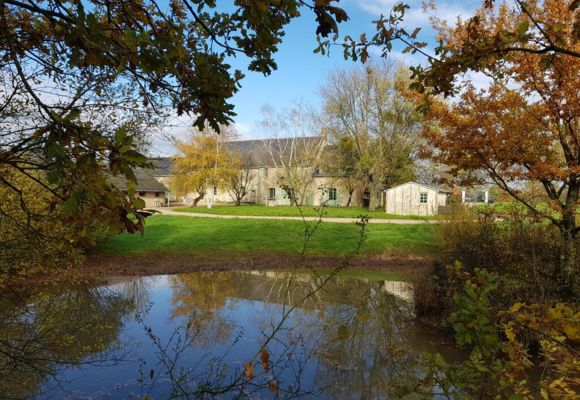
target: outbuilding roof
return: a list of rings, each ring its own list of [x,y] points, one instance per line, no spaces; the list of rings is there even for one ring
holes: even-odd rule
[[[443,193],[452,193],[452,191],[446,188],[438,186],[411,181],[386,189],[384,192],[389,191],[405,185],[412,184],[413,184],[427,188],[433,190]]]
[[[137,180],[137,192],[170,192],[162,183],[158,181],[147,171],[141,168],[137,168],[133,171]],[[110,184],[120,190],[125,191],[127,190],[127,183],[125,177],[120,175],[116,176],[110,175],[108,180]]]

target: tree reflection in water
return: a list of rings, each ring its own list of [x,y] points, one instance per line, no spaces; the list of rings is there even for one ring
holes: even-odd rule
[[[66,288],[47,288],[33,294],[15,290],[3,292],[0,298],[0,398],[5,399],[23,399],[46,391],[50,392],[51,387],[60,385],[59,372],[72,365],[110,365],[125,359],[128,350],[127,343],[121,344],[117,339],[123,327],[123,318],[134,310],[134,303],[131,298],[105,288],[97,288],[79,284]]]
[[[202,272],[176,276],[171,279],[173,294],[173,318],[184,317],[184,322],[165,343],[159,339],[151,327],[147,327],[159,355],[161,373],[168,376],[172,387],[171,396],[189,398],[222,396],[236,398],[263,397],[290,398],[311,395],[333,398],[375,398],[394,394],[399,387],[406,386],[420,374],[416,367],[420,352],[429,349],[429,342],[415,333],[412,318],[412,304],[386,291],[384,281],[370,281],[321,275],[316,273],[270,272]],[[197,368],[182,368],[179,360],[190,348],[226,346],[221,354],[205,354],[206,362],[198,361]],[[260,302],[259,312],[244,323],[236,323],[229,318],[231,312],[237,312],[249,302]],[[229,354],[237,346],[248,346],[247,341],[242,342],[249,325],[256,327],[260,335],[252,343],[253,348],[244,352],[246,358],[237,358],[239,354]]]
[[[337,399],[398,397],[394,394],[399,386],[408,386],[420,375],[416,367],[420,352],[431,350],[431,333],[418,330],[412,318],[412,305],[404,293],[399,294],[384,282],[320,274],[311,270],[284,272],[204,272],[164,277],[124,279],[109,287],[99,288],[79,284],[52,288],[33,293],[11,292],[0,297],[0,399],[17,399],[32,397],[52,388],[45,398],[62,398],[70,393],[73,398],[149,398],[157,399],[182,398],[291,398],[304,397]],[[82,366],[84,374],[72,373]]]

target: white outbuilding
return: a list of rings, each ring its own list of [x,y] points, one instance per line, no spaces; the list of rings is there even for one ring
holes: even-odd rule
[[[447,198],[451,195],[451,191],[440,187],[414,182],[408,182],[385,190],[386,214],[407,215],[417,215],[422,216],[439,214],[439,207],[445,206],[447,202]]]

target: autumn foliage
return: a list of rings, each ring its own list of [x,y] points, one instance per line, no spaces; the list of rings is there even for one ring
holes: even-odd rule
[[[580,78],[580,58],[564,53],[545,55],[538,46],[536,51],[497,52],[497,57],[492,58],[480,69],[494,80],[487,88],[479,89],[472,83],[466,84],[456,101],[445,102],[437,98],[430,99],[428,118],[423,134],[429,146],[427,153],[436,161],[448,166],[452,175],[468,174],[462,183],[476,183],[484,179],[490,179],[533,213],[550,221],[560,230],[563,240],[563,265],[569,275],[573,273],[573,260],[576,256],[573,241],[580,229],[575,222],[580,190]],[[496,11],[484,8],[478,12],[478,23],[459,23],[453,28],[441,27],[440,34],[450,51],[460,48],[475,35],[492,36],[518,28],[522,35],[536,35],[540,29],[556,43],[574,51],[580,50],[574,31],[574,14],[563,0],[550,1],[529,3],[525,12],[501,4]],[[541,198],[531,198],[524,189],[530,185],[540,185],[545,193]]]
[[[231,178],[239,173],[237,158],[229,154],[224,143],[225,138],[214,133],[207,133],[195,132],[188,142],[179,142],[175,144],[180,154],[174,158],[172,188],[179,194],[185,196],[191,193],[196,194],[194,205],[206,197],[207,193],[211,199],[215,190],[223,188],[227,186]]]

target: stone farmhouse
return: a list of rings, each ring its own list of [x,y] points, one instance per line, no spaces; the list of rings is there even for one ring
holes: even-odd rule
[[[327,143],[324,135],[303,137],[232,141],[225,144],[228,152],[235,153],[242,161],[242,168],[249,170],[248,194],[242,199],[244,203],[273,206],[280,205],[290,205],[290,199],[284,185],[299,187],[295,195],[304,205],[317,206],[324,203],[328,206],[346,206],[348,199],[348,191],[342,187],[340,177],[325,173],[320,162],[325,152],[332,151],[333,146]],[[154,158],[150,160],[153,167],[149,172],[155,179],[171,189],[172,166],[172,158]],[[226,188],[209,188],[205,196],[206,200],[213,193],[215,203],[231,203],[235,200]],[[368,203],[368,194],[355,192],[352,197],[351,206],[362,206]],[[174,193],[169,193],[168,200],[190,204],[196,196],[194,192],[178,198]],[[197,204],[204,205],[204,199]]]

